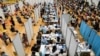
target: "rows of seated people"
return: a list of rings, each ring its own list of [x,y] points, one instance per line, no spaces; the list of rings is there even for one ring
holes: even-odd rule
[[[33,7],[29,5],[26,4],[24,4],[24,6],[23,6],[23,10],[21,10],[19,8],[16,8],[15,15],[11,15],[11,14],[9,14],[9,12],[8,13],[9,15],[7,15],[7,18],[5,14],[6,19],[4,21],[3,18],[0,16],[0,25],[2,25],[2,26],[4,30],[7,30],[8,26],[7,24],[9,24],[11,26],[9,30],[13,33],[13,32],[16,32],[16,33],[19,32],[18,29],[15,28],[15,27],[17,24],[15,23],[15,20],[13,16],[16,16],[16,19],[18,23],[21,24],[23,26],[24,22],[22,21],[22,17],[21,16],[23,16],[24,17],[24,19],[28,19],[27,16],[32,17],[31,15],[32,15],[32,12],[33,12],[31,8]],[[9,45],[7,44],[7,39],[9,39],[8,37],[10,36],[6,34],[6,32],[3,32],[1,31],[1,34],[0,33],[2,39],[2,38],[6,45]],[[1,7],[5,7],[6,8],[7,5],[3,4]],[[10,22],[10,24],[8,22],[6,22],[8,18],[9,19],[10,18],[10,20],[8,20]],[[20,15],[19,14],[18,12],[20,12]],[[6,37],[3,37],[3,35]],[[11,39],[10,39],[10,42],[11,42]],[[25,34],[24,32],[23,34]],[[22,14],[22,13],[24,13]],[[20,15],[22,15],[20,16]],[[5,9],[4,9],[5,10]],[[4,34],[5,34],[5,35]],[[11,37],[12,38],[12,37]]]
[[[21,27],[19,25],[21,25],[22,28],[23,27],[25,22],[22,20],[28,20],[26,19],[32,18],[32,21],[34,24],[35,20],[33,19],[34,17],[34,8],[38,7],[36,6],[38,5],[33,5],[33,6],[25,2],[23,2],[23,6],[22,9],[20,9],[18,3],[16,3],[15,8],[15,13],[13,14],[9,12],[11,11],[9,11],[7,6],[9,5],[7,4],[0,3],[1,7],[3,10],[5,18],[5,21],[0,15],[0,38],[5,44],[5,45],[9,46],[8,45],[10,41],[11,44],[12,42],[13,37],[11,36],[11,38],[8,31],[12,32],[11,33],[11,35],[14,35],[12,34],[16,35],[14,33],[19,33],[22,35],[21,38],[22,36],[21,40],[24,46],[26,47],[30,46],[29,45],[27,37],[27,34],[25,33],[21,33],[22,32],[18,29]],[[5,51],[4,50],[1,54],[1,55],[5,55]],[[19,28],[16,28],[16,26],[19,26],[19,27]],[[16,19],[18,24],[16,24],[16,20],[15,22]],[[40,36],[39,34],[38,38],[39,40],[39,36]],[[7,27],[10,26],[10,28]],[[37,41],[38,43],[40,42],[38,41]],[[35,44],[34,48],[36,46]],[[9,39],[9,42],[8,41]]]
[[[53,22],[58,19],[57,16],[54,15],[58,15],[55,13],[57,13],[55,9],[57,8],[53,5],[55,4],[47,4],[45,5],[44,6],[41,10],[41,18],[42,16],[44,21],[50,23],[48,22]]]
[[[84,30],[84,33],[82,33],[80,32],[85,41],[88,42],[89,45],[90,43],[93,44],[93,42],[95,42],[96,43],[96,41],[94,41],[94,39],[96,39],[96,38],[94,38],[94,37],[96,37],[96,36],[93,36],[93,34],[91,34],[93,32],[95,33],[97,31],[98,32],[100,31],[100,14],[99,13],[100,13],[100,11],[99,8],[95,7],[95,5],[89,5],[89,3],[85,1],[84,0],[78,1],[78,0],[75,0],[75,1],[68,1],[68,2],[65,2],[66,7],[63,7],[67,9],[67,13],[70,14],[72,16],[71,24],[72,24],[72,26],[74,26],[75,28],[78,26],[78,27],[80,27],[80,25],[82,23],[82,21],[85,21],[87,25],[88,24],[88,27],[84,28],[84,26],[82,25]],[[93,50],[94,52],[97,55],[97,52],[94,51],[96,49],[98,51],[96,46],[99,46],[99,45],[95,45],[95,48],[93,49],[94,45],[91,46],[91,45],[89,46],[90,49],[92,47]],[[92,28],[96,30],[95,32],[94,30],[92,31],[92,30],[88,30],[88,28],[90,29],[92,29]],[[91,37],[93,37],[94,39],[93,39],[93,41],[91,42],[91,40],[92,38]],[[84,34],[83,36],[82,34]],[[91,34],[91,36],[89,34]],[[99,39],[99,37],[97,37]],[[91,26],[91,27],[90,27]],[[91,31],[91,32],[90,31]],[[98,35],[97,35],[98,36]],[[99,41],[99,40],[98,40]],[[86,44],[87,44],[87,43]]]
[[[5,20],[0,16],[0,26],[2,27],[0,28],[0,37],[5,42],[6,45],[8,45],[8,43],[7,43],[7,39],[9,39],[10,40],[10,43],[12,41],[11,39],[14,37],[9,37],[9,33],[5,31],[7,31],[10,30],[11,34],[13,34],[15,32],[15,33],[18,33],[19,32],[20,33],[19,29],[15,28],[19,24],[19,25],[24,26],[24,21],[23,21],[23,17],[25,21],[26,19],[33,18],[33,14],[32,13],[35,13],[33,11],[34,10],[34,6],[28,5],[27,4],[24,4],[24,6],[23,6],[22,10],[18,7],[18,8],[16,8],[15,14],[13,15],[11,13],[7,12],[7,15],[5,15]],[[7,4],[2,4],[1,8],[4,10],[4,12],[6,12],[7,8],[8,5]],[[26,33],[21,33],[21,34],[23,34],[23,36],[22,39],[26,39],[24,37],[26,37]],[[16,24],[15,19],[17,20],[18,24]],[[25,40],[21,41],[26,43],[27,41],[25,42]],[[6,8],[6,9],[3,9],[3,8]],[[14,18],[14,16],[17,16]],[[7,27],[10,26],[10,28]],[[35,21],[32,19],[33,21]],[[15,5],[18,6],[18,5]],[[3,37],[3,36],[5,36]],[[24,35],[25,35],[25,36]]]
[[[44,33],[41,31],[38,33],[38,36],[37,36],[37,43],[33,46],[31,50],[32,50],[32,55],[34,55],[35,56],[36,55],[36,53],[39,53],[39,55],[42,55],[40,51],[40,47],[41,47],[41,45],[45,45],[45,48],[46,48],[46,53],[45,53],[45,56],[49,56],[49,55],[52,55],[55,56],[56,55],[58,56],[62,54],[62,55],[65,55],[66,56],[66,46],[65,45],[64,39],[62,38],[61,31],[60,30],[55,30],[55,31],[54,30],[50,30],[50,32],[48,33],[49,30],[48,31],[46,31],[46,33]],[[45,36],[45,34],[50,36]],[[59,54],[59,53],[61,53]],[[58,34],[58,35],[57,34]],[[44,36],[43,36],[44,35]],[[55,36],[54,35],[55,35]],[[56,35],[57,35],[57,36]]]
[[[40,27],[37,38],[37,43],[33,46],[31,50],[32,52],[32,56],[37,56],[35,55],[44,56],[66,56],[67,54],[66,53],[66,49],[65,42],[62,36],[62,34],[60,30],[60,25],[55,23],[49,24],[47,23],[49,22],[45,22],[45,25],[40,25]],[[45,47],[43,49],[40,47]],[[56,16],[56,15],[55,14],[55,16]],[[44,20],[44,19],[43,18],[43,20]]]
[[[96,8],[94,4],[90,5],[89,4],[89,3],[84,0],[79,1],[77,0],[72,1],[68,0],[66,1],[68,2],[62,2],[61,4],[66,6],[63,6],[63,8],[67,9],[67,13],[71,15],[72,15],[72,19],[73,19],[71,23],[72,23],[74,27],[77,27],[77,24],[79,26],[81,21],[83,20],[87,22],[87,24],[88,24],[94,28],[95,30],[99,31],[100,29],[100,13],[99,15],[100,11],[97,6]],[[61,7],[58,8],[61,9]]]

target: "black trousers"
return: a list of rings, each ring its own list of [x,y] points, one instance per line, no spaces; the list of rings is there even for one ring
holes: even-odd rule
[[[4,30],[5,29],[6,29],[5,23],[2,24]]]
[[[13,21],[11,21],[12,25],[15,26],[15,22]]]

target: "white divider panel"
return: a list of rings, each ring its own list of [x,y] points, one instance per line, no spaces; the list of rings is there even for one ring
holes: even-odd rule
[[[38,17],[40,17],[40,8],[41,8],[39,4],[38,11]]]
[[[66,31],[67,27],[67,26],[70,20],[71,20],[71,16],[68,14],[63,14],[61,17],[61,27],[62,33],[65,39],[66,35],[66,33],[67,29]]]
[[[39,18],[39,5],[37,8],[37,22]]]
[[[62,24],[61,23],[62,29],[62,34],[63,34],[64,22],[63,21],[64,21],[62,17]]]
[[[72,33],[71,38],[71,40],[69,50],[69,56],[75,56],[76,51],[78,46],[78,44],[75,39],[74,35]]]
[[[65,24],[66,26],[64,18],[62,18],[62,33],[64,38],[65,32],[64,34],[65,30]]]
[[[13,15],[15,12],[15,4],[12,4],[11,7],[11,11]]]
[[[23,6],[23,2],[21,1],[19,1],[19,7],[22,11]]]
[[[34,14],[35,22],[36,24],[36,8],[34,8],[34,12],[35,16]]]
[[[30,43],[32,38],[31,36],[31,32],[28,21],[25,23],[25,28],[27,35],[28,42]]]
[[[62,20],[62,32],[64,39],[66,37],[66,33],[67,25],[65,20],[63,18]]]
[[[31,37],[33,37],[33,30],[32,23],[32,19],[30,18],[29,17],[28,21],[31,33]]]
[[[64,27],[65,23],[66,19],[65,21],[66,17],[65,16],[67,15],[63,14],[61,17],[61,22],[62,32],[64,35]]]
[[[39,18],[38,12],[38,8],[37,6],[34,10],[35,16],[35,22],[36,24]]]
[[[71,16],[68,14],[64,14],[64,17],[67,24],[68,24],[71,19]]]
[[[34,9],[35,19],[35,24],[37,21],[37,17],[36,12],[36,8]]]
[[[11,13],[12,15],[11,6],[11,5],[8,5],[7,7],[10,15]]]
[[[72,33],[69,27],[67,29],[66,40],[66,44],[67,48],[69,48],[71,37]]]
[[[62,28],[62,15],[60,18],[60,25]]]
[[[64,19],[65,18],[61,18],[61,30],[63,35],[63,28],[64,24],[63,26],[64,22],[63,23]]]
[[[4,14],[3,9],[0,8],[0,15],[5,21],[5,18]]]
[[[22,42],[20,38],[21,38],[19,34],[19,32],[15,37],[13,41],[13,43],[16,53],[17,51],[17,56],[25,56],[25,52],[23,47]]]
[[[66,37],[67,29],[67,25],[65,21],[64,28],[64,40]]]

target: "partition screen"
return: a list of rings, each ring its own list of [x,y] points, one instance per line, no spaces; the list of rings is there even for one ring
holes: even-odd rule
[[[64,30],[63,28],[64,34],[64,38],[66,38],[66,33],[67,25],[65,20],[64,25]]]
[[[17,52],[17,56],[25,56],[24,48],[23,47],[22,42],[20,38],[21,38],[19,34],[20,33],[18,33],[13,40],[13,44],[16,52]]]
[[[61,18],[61,26],[62,32],[64,37],[66,37],[66,32],[67,24],[69,23],[70,19],[71,16],[68,14],[63,14]]]
[[[4,20],[5,18],[4,13],[2,9],[0,7],[0,15]]]
[[[23,2],[21,1],[19,1],[19,7],[22,11],[23,6]]]
[[[38,8],[37,6],[34,10],[35,16],[35,23],[37,23],[39,17],[38,16]]]
[[[72,33],[71,38],[69,49],[69,56],[75,56],[75,55],[77,48],[78,44],[75,39],[74,35]]]
[[[28,21],[31,33],[31,36],[33,36],[33,28],[32,25],[33,27],[32,23],[32,19],[30,18],[29,17]]]
[[[66,41],[67,31],[68,26],[66,24],[65,28],[66,26],[65,31],[65,37],[64,35]]]
[[[41,6],[39,4],[38,10],[38,14],[40,18],[40,12]]]
[[[31,32],[29,31],[31,31],[29,25],[29,23],[27,21],[25,24],[25,28],[27,35],[28,42],[30,43],[32,38],[31,36]]]
[[[70,20],[71,16],[68,14],[63,14],[63,17],[66,22],[66,24],[68,24]]]
[[[12,4],[11,7],[11,11],[13,15],[15,12],[15,4]]]
[[[65,26],[64,18],[62,18],[62,33],[64,37],[64,30],[65,32],[64,27],[65,29],[64,24]]]
[[[69,46],[71,38],[72,33],[71,32],[70,28],[67,28],[66,40],[66,44],[68,49],[69,47]]]

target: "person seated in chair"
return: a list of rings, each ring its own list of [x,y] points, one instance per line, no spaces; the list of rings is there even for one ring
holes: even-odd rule
[[[21,19],[17,14],[16,17],[16,18],[19,24],[22,24],[23,23]]]
[[[58,48],[55,46],[53,46],[52,52],[51,56],[58,56],[58,55],[60,51],[56,49]]]
[[[27,35],[24,33],[23,32],[22,41],[25,45],[27,47],[29,45],[28,42]]]
[[[10,21],[13,26],[15,26],[15,23],[12,16],[11,15],[11,20]]]
[[[8,36],[4,31],[1,39],[6,43],[4,44],[8,45],[7,40],[7,38],[10,42],[11,43],[12,42],[9,36]]]
[[[14,26],[12,24],[10,30],[12,32],[16,32],[16,30]]]

